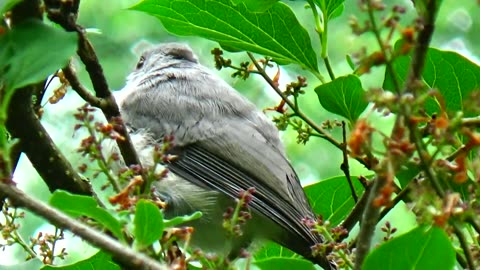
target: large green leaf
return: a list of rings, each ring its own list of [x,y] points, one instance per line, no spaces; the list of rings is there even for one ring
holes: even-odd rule
[[[0,270],[32,270],[41,269],[44,265],[42,261],[38,258],[34,258],[27,261],[21,263],[9,265],[0,265]]]
[[[478,90],[480,86],[480,67],[462,56],[454,52],[444,51],[433,48],[429,48],[426,58],[425,67],[423,71],[423,82],[430,88],[438,89],[444,100],[447,112],[464,111],[466,116],[474,116],[472,112],[463,110],[463,102],[470,97],[470,93],[474,90]],[[401,86],[404,83],[407,75],[411,60],[411,56],[403,56],[396,59],[393,64],[395,74]],[[441,102],[436,99],[432,98],[427,101],[425,108],[429,114],[440,112],[440,106]],[[394,90],[392,75],[386,72],[383,88],[387,90]]]
[[[266,259],[262,260],[253,262],[258,268],[264,270],[277,269],[281,270],[282,269],[289,270],[293,269],[312,270],[316,269],[314,265],[311,262],[304,259],[296,258],[275,257]]]
[[[337,225],[349,214],[355,204],[347,179],[343,176],[336,177],[321,181],[315,184],[311,185],[305,187],[305,191],[312,205],[313,209],[316,214],[321,214],[325,220],[329,220],[333,227]],[[360,197],[364,189],[357,177],[352,176],[351,179],[353,183],[357,196]]]
[[[330,19],[334,17],[338,16],[342,13],[343,9],[343,4],[345,0],[315,0],[316,4],[319,6],[322,11],[323,14],[326,14],[327,19]]]
[[[3,122],[6,117],[6,111],[12,95],[13,95],[13,90],[42,80],[66,64],[69,58],[74,55],[77,41],[77,37],[75,33],[68,33],[64,31],[47,26],[40,22],[34,21],[30,21],[17,26],[3,35],[0,35],[0,86],[5,86],[5,91],[3,97],[0,101],[0,122]],[[8,9],[10,4],[15,1],[9,1],[1,8]]]
[[[339,77],[332,81],[321,85],[314,89],[317,94],[321,104],[325,109],[331,112],[342,116],[349,120],[352,125],[355,122],[368,105],[368,103],[365,97],[365,92],[362,87],[361,82],[357,76],[353,75],[348,75],[343,77]]]
[[[240,3],[244,3],[245,5],[250,11],[255,12],[263,12],[267,10],[272,7],[275,3],[279,1],[280,0],[232,0],[232,3],[236,5]]]
[[[68,33],[62,30],[48,26],[40,22],[31,21],[15,27],[4,35],[0,35],[0,81],[5,83],[7,91],[40,81],[64,66],[68,60],[75,52],[77,41],[77,37],[75,33]]]
[[[398,180],[402,189],[406,187],[414,178],[415,176],[419,174],[421,170],[419,166],[413,162],[408,162],[410,163],[403,164],[403,165],[396,173],[396,177]]]
[[[116,238],[125,242],[122,232],[122,226],[118,220],[106,210],[99,207],[96,201],[91,196],[75,195],[64,191],[58,190],[53,193],[53,194],[50,200],[50,204],[66,213],[74,218],[82,216],[86,216],[91,218],[98,222],[110,231]]]
[[[93,269],[112,270],[120,270],[121,268],[114,262],[112,260],[111,256],[101,251],[89,258],[75,263],[70,265],[60,266],[46,266],[41,269],[44,270],[89,270]]]
[[[132,7],[132,9],[142,11],[157,17],[168,31],[174,34],[188,36],[198,36],[218,42],[223,46],[239,50],[243,50],[270,56],[282,63],[296,63],[311,70],[317,71],[317,57],[312,47],[310,38],[306,30],[301,26],[294,13],[285,3],[276,3],[270,8],[262,13],[250,11],[243,3],[234,4],[229,0],[145,0]]]
[[[445,270],[454,269],[455,261],[455,251],[451,243],[447,234],[441,229],[437,227],[433,227],[421,226],[401,236],[397,237],[382,244],[368,255],[363,265],[362,269],[367,270],[407,270],[440,269]]]
[[[202,218],[202,212],[198,211],[195,212],[189,215],[179,216],[177,216],[171,219],[165,219],[164,222],[164,226],[165,228],[178,226],[178,225],[195,220],[200,218],[201,216]]]
[[[276,243],[272,242],[267,242],[269,243],[264,244],[261,249],[257,251],[254,255],[255,259],[259,261],[262,260],[274,257],[283,257],[290,258],[296,256],[296,253]]]
[[[163,233],[164,229],[164,225],[163,214],[157,206],[151,202],[145,200],[141,200],[136,204],[136,209],[134,221],[135,227],[134,232],[135,236],[135,240],[137,244],[140,248],[145,248],[152,244],[156,241],[159,240]]]

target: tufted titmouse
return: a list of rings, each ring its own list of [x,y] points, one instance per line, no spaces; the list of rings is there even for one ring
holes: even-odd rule
[[[126,86],[115,94],[124,121],[138,132],[133,135],[137,138],[136,147],[145,166],[152,163],[151,155],[141,154],[151,147],[150,142],[161,139],[166,135],[173,135],[175,148],[178,158],[166,165],[171,173],[157,184],[158,191],[167,201],[166,216],[189,214],[195,211],[203,211],[203,217],[191,224],[195,229],[191,243],[205,251],[221,252],[231,257],[235,257],[254,240],[270,239],[317,263],[325,269],[334,269],[335,265],[322,256],[312,256],[311,246],[322,242],[322,238],[313,232],[302,222],[305,218],[316,219],[294,170],[287,159],[276,128],[255,106],[225,82],[199,63],[197,58],[188,46],[176,43],[157,45],[143,53],[134,71],[128,76]],[[252,188],[256,190],[249,205],[253,216],[245,225],[242,236],[231,241],[222,227],[223,214],[228,207],[234,206],[240,191]]]

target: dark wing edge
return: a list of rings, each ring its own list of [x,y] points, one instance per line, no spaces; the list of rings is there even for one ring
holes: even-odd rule
[[[268,217],[281,226],[292,235],[296,238],[295,243],[300,244],[304,244],[305,248],[301,250],[293,250],[309,259],[313,259],[321,266],[325,269],[331,269],[331,264],[324,258],[312,258],[310,247],[324,241],[318,234],[314,234],[301,220],[307,218],[303,212],[295,208],[292,204],[285,200],[274,191],[261,182],[257,180],[252,176],[220,158],[196,143],[182,147],[177,147],[174,152],[179,157],[167,165],[170,171],[179,176],[197,185],[207,187],[221,192],[234,199],[237,198],[241,190],[246,190],[249,188],[254,187],[256,191],[253,195],[254,198],[250,204],[250,208],[254,211]],[[285,175],[290,185],[294,185],[293,181],[298,181],[297,175]],[[279,244],[290,248],[293,246],[286,240],[278,239]],[[305,196],[295,191],[293,197],[305,200]]]

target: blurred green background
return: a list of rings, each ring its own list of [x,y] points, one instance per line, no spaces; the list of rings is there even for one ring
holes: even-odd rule
[[[88,29],[90,38],[95,47],[111,89],[115,90],[123,87],[126,77],[133,68],[138,58],[134,51],[144,41],[155,43],[176,41],[188,43],[195,50],[203,64],[214,70],[213,56],[209,52],[219,44],[202,39],[193,37],[178,37],[171,35],[165,31],[159,20],[143,13],[127,10],[139,0],[125,0],[105,1],[81,0],[79,23]],[[479,13],[479,7],[475,0],[444,0],[437,22],[437,26],[432,45],[438,48],[456,51],[475,62],[480,52],[479,39],[478,35],[480,20],[473,20],[474,16]],[[282,134],[290,158],[304,184],[329,178],[343,174],[340,168],[342,153],[322,139],[313,138],[305,145],[296,144],[295,132],[287,131]],[[357,1],[346,1],[344,14],[330,23],[329,54],[336,76],[352,72],[345,59],[346,54],[353,54],[365,46],[370,54],[378,48],[371,33],[358,37],[352,34],[348,23],[350,16],[356,15],[362,23],[367,17],[358,9]],[[59,104],[46,104],[43,122],[54,139],[68,158],[77,166],[83,161],[75,151],[83,134],[72,132],[75,121],[72,115],[77,107],[84,104],[73,91],[69,91],[66,97]],[[235,88],[257,104],[260,109],[277,105],[280,99],[260,77],[253,76],[247,81],[231,78],[232,70],[221,70],[216,72]],[[325,111],[320,105],[313,90],[319,82],[295,65],[282,67],[280,85],[294,81],[297,75],[307,76],[309,85],[307,93],[300,101],[301,108],[313,119],[319,123],[326,120],[343,120]],[[48,201],[49,195],[48,190],[26,159],[22,158],[15,176],[20,187],[38,198]],[[314,48],[320,49],[310,10],[304,8],[306,1],[285,1],[296,13],[298,18],[311,35]],[[68,263],[91,254],[96,251],[77,238],[65,244],[71,256],[61,263]],[[33,215],[27,215],[26,221],[21,228],[21,234],[26,238],[41,230],[53,232],[52,228]],[[406,206],[402,205],[389,219],[402,232],[411,228],[415,218],[404,215]],[[365,89],[382,86],[384,69],[375,67],[372,72],[361,77]],[[391,126],[391,117],[383,117],[367,109],[366,114],[374,126],[388,133]],[[407,13],[401,20],[402,25],[410,25],[415,18],[411,1],[384,1],[389,5],[398,4],[407,7]],[[1,264],[23,261],[23,252],[16,248],[7,248],[1,257],[10,259]],[[368,175],[371,174],[355,161],[350,160],[351,175]],[[91,90],[91,85],[81,63],[77,59],[76,67],[83,83]],[[225,57],[230,58],[236,63],[249,60],[245,53],[226,53]],[[341,141],[341,129],[331,131],[337,140]],[[327,78],[327,72],[322,68],[321,73]],[[277,69],[271,69],[272,76]],[[380,138],[376,144],[381,147]]]

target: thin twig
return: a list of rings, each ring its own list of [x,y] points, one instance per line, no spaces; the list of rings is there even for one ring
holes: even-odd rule
[[[103,99],[95,96],[87,89],[81,84],[73,68],[71,63],[70,62],[67,66],[62,69],[63,72],[65,76],[73,90],[77,92],[78,95],[92,106],[94,107],[101,108],[107,106],[106,101]]]
[[[371,186],[367,186],[367,187],[362,195],[357,202],[352,210],[349,214],[344,220],[341,225],[345,229],[350,232],[353,228],[361,219],[362,214],[364,211],[367,201],[367,199],[371,190]]]
[[[464,118],[461,121],[462,126],[471,126],[476,127],[480,126],[480,116],[476,116],[478,117]]]
[[[423,23],[423,28],[418,35],[415,49],[413,54],[408,76],[402,93],[415,93],[417,83],[421,78],[429,45],[434,31],[434,24],[437,12],[439,7],[437,5],[438,1],[427,1],[427,6],[422,17]],[[429,166],[430,162],[426,148],[416,130],[416,125],[406,117],[404,122],[410,133],[410,139],[415,145],[417,153],[418,151],[421,166],[426,178],[430,181],[435,191],[440,198],[444,198],[446,193],[440,183],[440,181],[431,166]],[[463,250],[467,262],[468,268],[475,269],[475,262],[472,255],[467,241],[460,227],[455,220],[451,224]],[[411,109],[410,104],[404,104],[402,107],[402,114],[406,116],[411,116]]]
[[[321,45],[321,57],[324,61],[326,67],[331,80],[335,80],[335,76],[329,60],[328,53],[327,54],[328,48],[327,49],[328,43],[327,44],[328,39],[328,19],[324,15],[323,27],[322,22],[316,6],[313,0],[307,0],[308,4],[309,4],[313,14],[315,23],[315,31],[317,32]],[[323,84],[327,82],[324,80],[320,80]]]
[[[380,189],[384,186],[387,181],[385,176],[378,174],[373,181],[372,187],[367,200],[363,215],[357,242],[356,247],[355,266],[354,270],[358,270],[362,269],[363,262],[370,249],[371,241],[373,237],[376,225],[378,221],[380,210],[378,206],[373,205],[373,202],[379,193]]]
[[[73,193],[80,194],[91,194],[91,186],[81,178],[54,143],[33,110],[31,102],[31,98],[35,87],[43,87],[43,83],[21,89],[17,89],[12,98],[9,108],[7,123],[7,127],[13,137],[20,139],[21,149],[27,156],[44,181],[52,192],[58,189],[66,190]]]
[[[367,12],[369,17],[369,21],[371,24],[371,28],[380,47],[380,49],[382,53],[385,58],[385,63],[387,71],[392,75],[392,80],[394,87],[395,92],[399,93],[401,89],[399,83],[397,79],[395,70],[394,69],[392,64],[392,60],[387,53],[387,51],[384,43],[380,34],[380,29],[378,28],[376,20],[374,14],[374,10],[372,0],[368,0],[367,3]]]
[[[470,249],[468,241],[467,241],[463,232],[459,225],[454,221],[452,225],[454,232],[457,237],[459,241],[465,256],[468,267],[468,269],[478,269],[476,268],[475,267],[475,259],[474,259]]]
[[[308,124],[325,139],[331,143],[338,148],[342,150],[342,144],[336,140],[325,130],[312,121],[312,120],[302,113],[298,107],[296,107],[294,103],[284,95],[282,91],[278,88],[271,78],[266,73],[264,69],[260,66],[254,57],[252,53],[246,52],[259,72],[264,79],[272,88],[286,103],[295,113],[299,117],[303,120]]]
[[[119,108],[110,90],[101,65],[92,44],[88,39],[84,28],[76,23],[78,15],[78,9],[80,0],[76,0],[72,2],[61,2],[59,8],[56,3],[52,7],[46,2],[46,8],[49,18],[63,27],[66,31],[75,31],[78,35],[78,48],[77,53],[84,64],[94,88],[96,97],[102,101],[94,100],[74,81],[73,83],[77,85],[77,88],[83,96],[94,102],[102,111],[108,121],[111,122],[116,119],[121,119]],[[126,165],[137,165],[141,166],[141,163],[128,132],[128,129],[123,121],[116,121],[116,125],[120,127],[116,131],[125,139],[116,141]],[[146,187],[147,176],[144,170],[140,170],[143,178],[142,193]],[[74,79],[71,75],[70,79]]]
[[[77,51],[89,74],[97,97],[102,98],[105,102],[105,106],[100,107],[109,122],[120,117],[120,113],[119,108],[113,96],[110,91],[104,75],[103,70],[99,62],[93,47],[89,40],[87,38],[84,31],[77,25],[77,29],[79,36],[79,47]],[[141,165],[140,160],[137,154],[127,130],[124,122],[116,123],[122,127],[116,132],[119,132],[121,136],[125,138],[124,140],[116,140],[126,165]],[[143,174],[144,182],[146,184],[146,176]]]
[[[480,226],[476,220],[475,220],[473,216],[469,215],[471,216],[467,217],[465,221],[471,225],[473,227],[477,233],[478,234],[480,235]]]
[[[37,254],[35,252],[27,243],[19,233],[17,229],[15,229],[11,231],[10,236],[15,243],[19,245],[28,253],[30,257],[34,258],[38,258]],[[2,212],[4,216],[6,227],[16,227],[19,225],[15,223],[17,215],[18,217],[17,212],[18,208],[14,206],[13,214],[10,216],[8,215],[7,208],[3,211]],[[4,197],[3,193],[1,197]]]
[[[32,95],[39,92],[43,89],[44,81],[21,89],[17,89],[13,95],[8,108],[8,117],[6,126],[13,138],[18,138],[20,141],[18,146],[27,156],[44,181],[52,192],[57,189],[61,189],[78,194],[91,194],[90,185],[84,181],[77,173],[55,145],[39,120],[32,106]],[[25,21],[35,19],[42,20],[43,16],[43,10],[41,6],[41,1],[34,0],[30,1],[21,1],[11,10],[10,25],[13,27]]]
[[[390,205],[384,208],[381,212],[379,217],[378,222],[384,218],[390,211],[391,210],[401,201],[406,202],[404,203],[410,202],[410,198],[409,200],[408,195],[410,191],[409,185],[408,185],[400,191],[390,203]]]
[[[355,191],[355,189],[350,175],[348,159],[348,150],[346,134],[346,125],[345,121],[342,121],[342,130],[343,144],[342,142],[343,150],[342,148],[343,156],[343,161],[340,167],[341,169],[344,173],[350,188],[352,195],[352,196],[354,200],[356,204],[358,200],[358,197]]]
[[[8,197],[16,206],[23,207],[40,216],[48,220],[51,224],[66,229],[85,240],[94,246],[99,248],[111,254],[117,260],[127,266],[137,269],[143,269],[162,270],[167,269],[167,267],[152,259],[140,253],[136,252],[129,247],[123,245],[104,234],[99,232],[55,209],[41,201],[35,199],[27,195],[12,184],[7,184],[0,181],[0,193]]]
[[[335,75],[328,56],[324,57],[326,58],[323,58],[325,66],[326,66],[328,73],[331,79],[331,80],[335,80]]]
[[[410,66],[408,77],[401,93],[413,93],[420,78],[424,67],[426,52],[434,29],[433,25],[436,11],[436,1],[429,1],[429,6],[425,15],[429,18],[424,18],[425,26],[420,32],[417,38],[416,46]],[[402,104],[400,114],[397,118],[392,136],[396,133],[394,129],[403,129],[404,126],[408,127],[410,136],[410,141],[414,143],[421,160],[421,165],[426,175],[431,181],[438,195],[443,198],[444,193],[438,183],[432,170],[429,166],[424,166],[429,163],[426,160],[424,146],[421,141],[417,136],[416,127],[409,119],[412,114],[411,103]],[[365,212],[362,226],[359,235],[359,242],[357,246],[357,254],[356,269],[360,269],[371,244],[371,235],[373,235],[374,229],[373,219],[378,220],[377,212],[378,208],[368,204]],[[367,8],[373,31],[381,48],[382,53],[388,58],[386,54],[386,50],[375,22],[373,4],[371,0],[367,2]],[[378,183],[375,183],[369,201],[375,197],[379,191],[378,186],[382,186],[380,180],[388,180],[380,174],[377,177]],[[391,59],[387,59],[386,63],[387,71],[394,75],[393,68],[391,65]],[[393,76],[394,84],[396,92],[400,93],[400,88],[395,76]],[[395,165],[388,161],[386,165],[391,167],[395,172]],[[392,157],[387,156],[385,161]],[[396,164],[400,163],[396,160]]]
[[[456,257],[457,261],[463,269],[467,269],[467,263],[460,253],[457,250],[456,255]]]
[[[452,161],[453,161],[458,157],[462,155],[467,154],[471,149],[471,147],[464,145],[458,148],[451,154],[444,159],[451,162]]]

